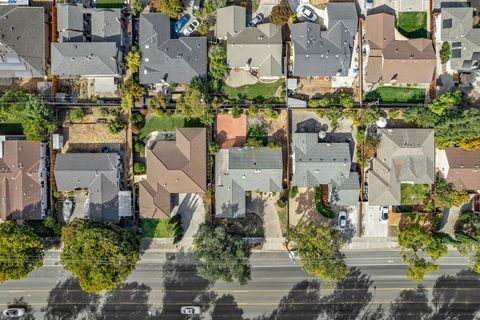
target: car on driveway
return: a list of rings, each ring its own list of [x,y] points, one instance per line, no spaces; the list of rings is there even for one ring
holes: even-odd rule
[[[388,216],[389,208],[384,206],[385,207],[380,207],[380,219],[379,219],[381,223],[388,223]]]
[[[338,226],[339,230],[345,230],[346,228],[347,216],[345,211],[340,211],[338,217]]]
[[[183,34],[186,36],[189,36],[197,29],[200,24],[198,20],[196,19],[195,19],[183,30]]]
[[[190,18],[188,14],[184,15],[175,23],[174,29],[176,33],[180,32],[180,31],[183,27],[183,26],[187,24]]]
[[[25,313],[25,309],[23,308],[7,308],[9,309],[5,309],[2,313],[4,317],[9,318],[17,318],[23,316]]]
[[[312,22],[315,22],[318,18],[318,16],[317,16],[312,8],[308,6],[303,6],[300,11],[301,15]]]
[[[182,306],[181,309],[181,314],[188,315],[192,315],[199,314],[201,313],[201,309],[200,306]]]
[[[368,11],[369,10],[373,8],[373,0],[365,0],[365,7]]]
[[[263,13],[260,13],[256,15],[248,24],[249,27],[254,27],[261,23],[263,21],[264,17]]]

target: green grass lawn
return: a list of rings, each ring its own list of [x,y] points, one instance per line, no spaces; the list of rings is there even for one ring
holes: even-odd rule
[[[143,219],[143,238],[174,238],[174,225],[168,224],[169,219]]]
[[[412,205],[423,204],[424,200],[428,197],[429,193],[429,184],[401,184],[401,205]]]
[[[231,100],[237,99],[258,100],[265,100],[274,97],[277,90],[283,83],[283,79],[281,79],[273,83],[257,83],[252,85],[248,85],[234,88],[224,85],[222,90],[225,97]]]
[[[156,131],[175,131],[176,128],[187,127],[203,127],[203,126],[198,118],[193,118],[189,119],[184,117],[178,116],[164,116],[156,116],[148,117],[144,126],[140,132],[140,139],[143,140],[147,137],[149,133]]]
[[[380,100],[380,102],[391,103],[424,103],[425,99],[426,89],[408,87],[404,87],[382,86],[366,94],[364,98],[365,101],[373,101]]]
[[[408,38],[427,38],[427,12],[400,12],[398,17],[397,24],[397,28],[402,35]]]
[[[97,0],[96,3],[96,7],[99,8],[123,8],[125,5],[124,1],[118,0]]]

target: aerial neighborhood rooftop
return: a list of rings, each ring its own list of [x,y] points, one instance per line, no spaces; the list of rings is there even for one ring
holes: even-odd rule
[[[427,271],[436,271],[436,259],[426,247],[408,247],[404,238],[416,231],[448,250],[464,249],[472,270],[480,271],[480,70],[480,0],[308,0],[196,1],[165,0],[27,1],[0,1],[0,222],[25,228],[56,244],[66,262],[72,237],[91,227],[118,233],[115,242],[135,235],[126,247],[159,252],[192,253],[200,265],[221,258],[200,256],[207,251],[225,250],[227,241],[243,241],[246,249],[229,250],[249,256],[251,252],[284,252],[295,264],[298,258],[309,274],[324,275],[341,271],[311,272],[307,262],[312,247],[302,236],[326,232],[339,241],[338,249],[330,243],[313,252],[349,250],[401,250],[409,279],[421,280]],[[99,252],[106,248],[101,232],[89,234],[97,249],[74,249],[74,253]],[[64,265],[79,278],[82,289],[88,287],[72,266]],[[215,250],[203,237],[221,240]],[[230,261],[245,261],[244,257],[231,257]],[[200,311],[191,305],[186,312]],[[229,282],[237,275],[221,278]],[[422,266],[424,273],[411,271]],[[120,280],[107,288],[116,288]]]

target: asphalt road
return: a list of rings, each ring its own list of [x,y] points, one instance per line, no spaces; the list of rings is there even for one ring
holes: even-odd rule
[[[117,289],[101,296],[85,294],[80,289],[78,283],[58,263],[58,253],[50,253],[45,260],[46,266],[34,271],[25,279],[0,284],[0,303],[5,305],[14,302],[26,304],[28,313],[23,319],[67,320],[72,319],[127,319],[131,320],[152,319],[190,319],[179,314],[180,305],[202,305],[202,319],[224,320],[337,319],[422,319],[473,319],[480,308],[480,276],[467,270],[467,260],[454,252],[439,260],[441,267],[438,273],[428,275],[423,283],[414,283],[404,276],[406,269],[401,260],[398,251],[346,251],[348,265],[352,267],[346,280],[336,285],[321,282],[306,273],[296,264],[289,260],[285,253],[259,253],[252,256],[252,279],[244,288],[234,283],[219,282],[212,284],[200,277],[188,257],[170,254],[151,252],[144,254],[128,281]]]

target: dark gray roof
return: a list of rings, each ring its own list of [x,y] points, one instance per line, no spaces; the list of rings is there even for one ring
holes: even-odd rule
[[[51,68],[52,74],[60,76],[118,76],[119,72],[117,63],[119,54],[116,44],[113,42],[70,42],[68,43],[62,42],[51,44],[51,59],[52,63]]]
[[[24,7],[5,5],[7,6],[0,6],[0,31],[1,35],[0,48],[0,77],[41,77],[45,76],[46,60],[45,54],[46,50],[47,28],[44,9],[40,7]]]
[[[140,36],[139,40],[142,59],[140,70],[140,83],[147,85],[164,82],[189,83],[192,78],[199,76],[205,76],[207,72],[207,41],[206,37],[181,37],[178,39],[171,39],[171,29],[170,18],[164,14],[156,13],[145,13],[140,15]]]
[[[245,217],[246,209],[245,191],[277,192],[282,190],[283,165],[282,162],[282,149],[275,150],[265,147],[260,148],[238,148],[222,149],[216,156],[216,181],[215,195],[216,217],[235,218]]]
[[[56,156],[54,172],[58,191],[72,191],[76,189],[88,189],[89,209],[89,217],[98,221],[103,221],[118,222],[119,218],[118,204],[119,184],[120,175],[119,171],[120,163],[120,156],[116,153],[69,153],[65,154],[59,154]]]
[[[328,17],[328,26],[326,31],[321,31],[321,26],[317,23],[307,22],[297,23],[292,26],[292,36],[294,47],[294,63],[293,72],[294,76],[346,76],[350,67],[354,40],[357,29],[357,23],[358,19],[354,3],[328,3],[326,12]]]
[[[294,171],[292,179],[292,185],[300,187],[315,187],[323,184],[327,184],[332,195],[332,201],[338,205],[352,205],[358,203],[359,187],[358,173],[350,172],[351,166],[351,157],[350,148],[348,143],[331,143],[319,142],[318,133],[295,133],[292,138],[293,142],[294,156]]]
[[[121,9],[108,9],[84,8],[82,4],[73,4],[59,3],[57,6],[57,30],[59,34],[59,43],[51,43],[51,67],[53,75],[68,77],[85,76],[104,76],[115,77],[119,76],[119,65],[121,62],[121,54],[120,49],[122,45],[123,34],[121,22]],[[89,26],[91,38],[84,37],[84,30],[85,26]]]

